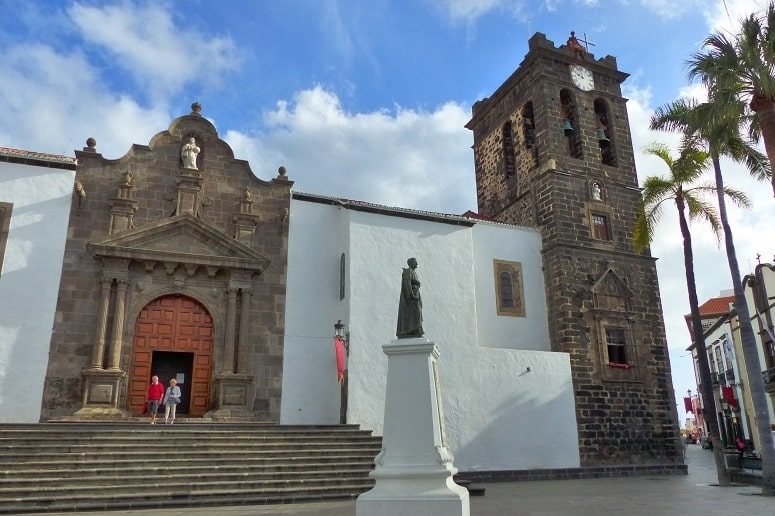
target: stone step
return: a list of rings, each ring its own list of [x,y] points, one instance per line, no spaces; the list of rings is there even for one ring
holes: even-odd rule
[[[256,435],[252,434],[238,435],[229,434],[221,435],[195,434],[191,435],[175,432],[168,432],[163,431],[155,433],[116,435],[86,435],[52,436],[40,437],[34,434],[29,436],[13,437],[0,437],[0,446],[19,445],[80,444],[98,445],[103,443],[116,444],[144,444],[155,441],[178,441],[182,439],[189,439],[193,442],[204,442],[221,443],[282,442],[291,443],[323,441],[330,442],[339,442],[343,441],[356,442],[380,442],[381,438],[365,434],[346,434],[342,435],[330,434],[295,435]]]
[[[145,463],[130,464],[118,464],[105,467],[83,467],[83,463],[75,463],[68,466],[57,462],[48,463],[49,468],[39,466],[34,468],[0,471],[0,477],[5,485],[18,480],[26,482],[33,478],[36,482],[44,477],[57,478],[71,478],[86,479],[94,477],[101,479],[124,478],[134,476],[157,476],[183,474],[193,475],[214,474],[282,475],[310,471],[347,471],[356,470],[369,472],[373,467],[373,459],[356,457],[345,460],[331,460],[331,462],[279,462],[275,464],[258,464],[248,461],[236,465],[233,461],[225,461],[221,464],[209,462],[203,465],[181,464],[161,461],[155,466],[149,466]]]
[[[329,481],[335,479],[339,481],[360,480],[367,478],[370,470],[369,465],[347,468],[338,465],[334,468],[310,468],[284,472],[268,471],[263,472],[234,470],[230,471],[213,471],[205,472],[179,471],[175,473],[166,472],[133,474],[126,473],[121,476],[85,476],[78,472],[70,475],[50,476],[49,472],[41,473],[34,479],[35,491],[39,492],[52,488],[98,488],[117,487],[124,488],[128,485],[156,485],[160,486],[193,484],[200,485],[237,483],[241,484],[252,483],[266,483],[270,485],[282,482],[303,482],[313,484],[322,480]],[[4,479],[0,485],[0,496],[15,490],[29,491],[30,478]]]
[[[381,439],[355,426],[290,427],[250,424],[201,424],[150,425],[146,423],[82,424],[0,425],[0,513],[95,510],[102,509],[255,503],[274,503],[356,496],[374,485],[368,475],[381,448]]]
[[[142,451],[150,454],[161,453],[166,453],[180,449],[182,443],[187,450],[195,453],[204,452],[217,452],[221,453],[238,452],[275,452],[293,450],[313,451],[318,450],[325,451],[332,448],[340,448],[345,445],[350,449],[359,449],[370,450],[381,447],[379,439],[370,438],[369,440],[330,441],[270,442],[248,442],[242,443],[214,442],[206,441],[181,443],[175,440],[161,441],[149,441],[145,443],[119,444],[102,443],[96,444],[47,444],[43,445],[27,444],[10,445],[6,444],[0,445],[0,457],[25,455],[34,456],[50,454],[79,454],[98,455],[104,453],[121,453],[135,451]]]
[[[97,459],[80,457],[74,460],[58,458],[45,460],[18,462],[0,463],[0,472],[10,474],[17,470],[37,469],[39,471],[67,467],[80,469],[85,467],[96,468],[128,468],[135,467],[162,468],[166,466],[195,467],[234,465],[238,466],[251,464],[264,467],[273,467],[314,462],[320,464],[335,464],[339,461],[365,461],[372,462],[376,454],[350,453],[341,453],[337,455],[323,456],[304,456],[288,455],[276,457],[268,457],[264,456],[252,457],[239,456],[233,457],[226,457],[216,456],[203,459],[191,459],[182,454],[178,457],[160,457],[133,459],[119,459],[107,458]]]
[[[178,414],[174,424],[183,424],[207,430],[244,429],[252,431],[268,430],[273,431],[283,430],[322,431],[330,432],[352,430],[360,430],[360,425],[351,424],[347,425],[334,424],[330,425],[279,425],[275,423],[247,422],[215,422],[202,418],[192,418]],[[0,423],[0,429],[19,430],[31,430],[40,431],[54,429],[69,431],[80,428],[91,429],[116,428],[135,428],[139,425],[147,425],[149,421],[148,415],[116,421],[49,421],[45,423]]]
[[[181,478],[172,482],[150,478],[134,483],[126,483],[122,485],[84,486],[62,486],[48,485],[36,486],[34,490],[15,488],[0,487],[0,500],[13,499],[21,500],[45,497],[49,499],[59,499],[64,497],[81,498],[97,495],[136,495],[142,492],[151,492],[193,494],[215,490],[226,490],[232,488],[254,492],[287,489],[295,489],[307,487],[338,487],[342,485],[373,485],[373,481],[369,479],[354,479],[335,477],[330,477],[311,480],[305,480],[300,478],[288,479],[244,480],[236,484],[230,482],[210,481],[191,482]]]
[[[215,456],[228,456],[235,457],[247,455],[252,456],[279,456],[296,454],[305,456],[326,455],[360,452],[367,453],[381,449],[375,444],[366,444],[362,445],[345,443],[340,443],[336,445],[321,446],[309,445],[287,446],[257,446],[243,450],[238,447],[227,449],[209,449],[205,447],[181,445],[175,446],[155,445],[128,447],[113,450],[108,447],[94,449],[87,447],[77,447],[71,451],[59,451],[54,454],[58,457],[64,458],[81,457],[94,457],[131,458],[153,457],[161,453],[168,457],[178,457],[203,458]],[[25,450],[18,450],[12,447],[0,455],[0,464],[21,460],[25,458],[35,458],[53,454],[43,450],[32,448]]]
[[[136,510],[194,506],[226,506],[316,502],[343,499],[352,499],[374,486],[370,484],[362,483],[351,485],[343,485],[335,489],[324,487],[314,487],[298,489],[284,489],[253,491],[247,490],[215,490],[199,492],[194,495],[182,493],[163,492],[148,494],[137,494],[124,496],[114,495],[103,496],[95,495],[84,498],[49,499],[44,497],[24,500],[0,499],[0,514],[38,513],[45,512],[80,512],[106,510],[132,509]]]
[[[156,424],[138,425],[132,428],[123,429],[87,430],[80,430],[60,431],[52,429],[41,430],[37,432],[32,430],[0,430],[0,438],[13,438],[22,439],[30,437],[49,438],[125,437],[138,437],[153,434],[172,433],[183,436],[244,437],[250,436],[259,437],[313,437],[322,435],[343,437],[366,436],[371,436],[371,431],[357,430],[329,431],[325,430],[316,431],[306,430],[267,430],[214,429],[210,431],[204,428],[193,429],[176,423],[168,425],[161,422]]]

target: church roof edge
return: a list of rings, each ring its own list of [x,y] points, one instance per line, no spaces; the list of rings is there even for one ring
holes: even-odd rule
[[[347,209],[398,217],[408,218],[471,227],[477,224],[483,224],[534,231],[539,232],[534,228],[486,220],[470,214],[474,213],[469,210],[462,215],[411,209],[407,208],[383,205],[369,202],[302,192],[294,191],[291,197],[296,200],[340,206]]]
[[[46,153],[6,147],[0,147],[0,161],[56,168],[61,168],[74,170],[76,166],[76,158],[67,156]]]

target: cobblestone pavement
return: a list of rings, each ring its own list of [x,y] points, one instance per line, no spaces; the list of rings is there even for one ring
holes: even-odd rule
[[[716,480],[712,452],[690,444],[687,449],[688,475],[603,479],[545,481],[482,484],[487,488],[486,497],[471,497],[471,516],[622,516],[686,515],[695,514],[703,516],[775,516],[775,499],[762,497],[758,487],[744,486],[721,488],[712,485]],[[125,511],[92,514],[99,514],[143,516],[148,515],[172,516],[197,515],[241,516],[245,515],[278,516],[296,515],[311,516],[355,516],[355,501],[265,506],[215,507]]]

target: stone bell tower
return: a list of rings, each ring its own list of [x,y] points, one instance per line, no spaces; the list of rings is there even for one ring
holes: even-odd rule
[[[466,126],[473,131],[478,204],[480,214],[502,222],[538,227],[541,231],[552,351],[570,353],[582,465],[669,464],[682,461],[677,447],[678,428],[655,262],[648,251],[639,255],[633,250],[632,232],[640,198],[625,100],[619,86],[629,75],[618,70],[614,56],[596,59],[572,37],[559,49],[540,32],[529,39],[529,51],[515,72],[490,97],[473,104],[473,116]]]

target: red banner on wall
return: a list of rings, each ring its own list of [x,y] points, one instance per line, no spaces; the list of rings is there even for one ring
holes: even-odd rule
[[[334,345],[336,357],[337,369],[337,379],[340,383],[344,381],[345,359],[345,351],[344,342],[341,337],[334,337]]]
[[[685,397],[683,398],[684,400],[685,410],[687,413],[690,412],[694,412],[694,410],[692,404],[692,399],[689,397]]]
[[[731,406],[737,408],[738,402],[734,394],[734,390],[732,386],[722,386],[722,396],[723,400],[727,402]]]

